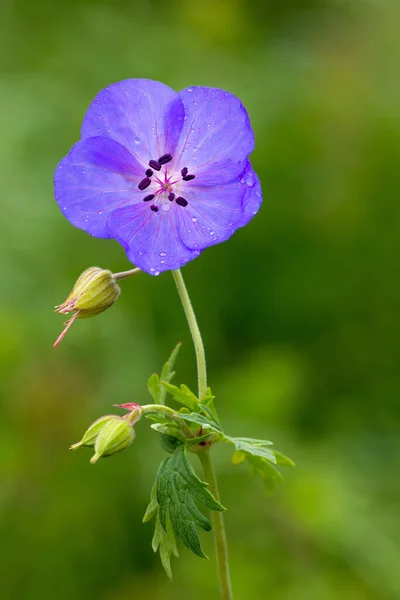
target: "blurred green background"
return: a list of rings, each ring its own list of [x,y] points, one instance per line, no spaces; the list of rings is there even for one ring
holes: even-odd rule
[[[3,0],[0,6],[0,154],[1,158],[0,295],[0,582],[2,600],[127,600],[133,598],[193,600],[218,598],[211,534],[203,534],[202,542],[212,561],[199,560],[182,547],[180,560],[173,559],[174,581],[168,582],[151,547],[152,525],[140,523],[160,460],[166,455],[146,422],[137,426],[137,440],[129,452],[90,467],[89,452],[68,453],[68,447],[96,417],[109,412],[113,402],[148,402],[147,377],[159,368],[179,339],[183,342],[176,381],[195,385],[194,352],[170,273],[155,278],[144,276],[122,282],[123,294],[115,307],[95,319],[77,322],[57,351],[51,348],[63,320],[51,310],[66,297],[79,274],[91,264],[121,272],[130,265],[116,242],[94,239],[71,226],[61,215],[53,198],[52,177],[56,165],[78,138],[83,114],[96,93],[111,82],[130,77],[156,78],[178,90],[193,84],[222,87],[241,97],[249,111],[257,140],[252,160],[263,184],[264,203],[258,216],[227,243],[209,249],[183,269],[205,340],[211,382],[227,432],[270,439],[297,462],[295,470],[286,470],[284,484],[269,498],[245,466],[231,467],[229,447],[217,447],[214,452],[226,516],[236,600],[388,600],[400,598],[399,367],[400,344],[399,261],[400,239],[400,5],[382,0],[259,0],[204,0],[197,2],[146,0],[68,0],[62,4],[46,0]]]

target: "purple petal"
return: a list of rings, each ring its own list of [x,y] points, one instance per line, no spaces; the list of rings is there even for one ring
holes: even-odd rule
[[[235,182],[213,188],[205,187],[193,187],[185,197],[188,201],[188,206],[176,209],[178,231],[180,239],[189,248],[201,250],[208,246],[225,241],[233,234],[235,230],[247,224],[257,212],[262,201],[261,188],[258,178],[248,162],[247,168]]]
[[[169,211],[165,212],[161,209],[157,212],[153,212],[147,204],[127,206],[112,213],[108,220],[108,227],[113,237],[124,246],[129,260],[143,270],[152,275],[158,275],[161,271],[177,269],[199,255],[199,251],[193,250],[186,247],[179,238],[176,228],[175,209],[180,207],[171,206]]]
[[[129,79],[111,85],[100,92],[89,107],[82,126],[81,137],[85,138],[99,135],[114,139],[130,150],[143,165],[147,165],[150,160],[155,160],[167,153],[174,154],[184,119],[184,110],[182,102],[176,92],[162,83],[145,79]]]
[[[174,156],[175,162],[180,168],[188,167],[189,173],[196,174],[196,185],[220,185],[234,180],[242,173],[246,165],[247,158],[254,148],[254,136],[246,110],[238,98],[229,93],[219,89],[203,87],[192,87],[179,92],[185,111],[185,118],[177,150]]]
[[[97,237],[112,237],[107,230],[106,221],[110,212],[128,203],[142,201],[144,193],[137,189],[138,183],[144,175],[142,167],[131,153],[119,143],[111,139],[100,137],[92,137],[76,143],[66,157],[59,164],[54,175],[55,196],[61,210],[68,220],[74,225]]]

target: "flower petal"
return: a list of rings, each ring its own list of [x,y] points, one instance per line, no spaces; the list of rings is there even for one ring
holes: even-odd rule
[[[92,137],[76,143],[66,157],[59,164],[54,175],[55,196],[61,210],[68,220],[74,225],[97,237],[112,237],[107,230],[106,221],[109,213],[127,203],[143,201],[143,193],[137,187],[138,183],[143,177],[143,169],[136,159],[124,146],[113,140],[101,137]]]
[[[203,87],[192,87],[179,92],[185,111],[185,119],[182,129],[177,150],[174,155],[175,165],[188,168],[189,172],[196,175],[196,184],[212,186],[232,181],[242,173],[245,167],[248,156],[254,148],[254,135],[250,125],[249,118],[246,110],[238,98],[228,92],[219,89]]]
[[[99,135],[114,139],[130,150],[143,165],[147,165],[150,160],[156,160],[166,153],[174,154],[184,119],[184,110],[182,102],[177,93],[167,86],[159,82],[145,79],[129,79],[111,85],[100,92],[89,107],[82,126],[81,137],[85,138]]]
[[[182,207],[176,207],[177,226],[180,239],[188,248],[202,250],[206,247],[225,241],[239,228],[247,224],[257,212],[262,201],[261,188],[260,183],[249,162],[246,169],[235,182],[213,188],[207,187],[193,187],[186,196],[189,205]]]
[[[114,238],[124,246],[129,260],[143,270],[152,275],[158,275],[161,271],[177,269],[199,255],[199,251],[187,248],[181,241],[176,230],[175,209],[180,207],[171,205],[167,213],[161,209],[157,212],[153,212],[148,205],[143,203],[139,205],[132,205],[119,209],[111,214],[108,220],[108,228]]]

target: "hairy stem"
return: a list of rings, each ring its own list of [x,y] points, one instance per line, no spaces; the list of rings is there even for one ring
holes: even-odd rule
[[[223,512],[217,511],[211,511],[211,516],[212,520],[217,560],[221,598],[224,600],[232,600],[233,596],[231,587],[226,534],[225,530]],[[216,476],[210,454],[210,449],[198,454],[201,461],[206,479],[209,484],[209,489],[218,502],[220,500]]]
[[[130,270],[114,274],[113,275],[114,279],[117,280],[118,280],[134,276],[142,272],[143,271],[139,268],[135,268]]]
[[[174,270],[172,274],[180,297],[185,313],[193,341],[196,355],[198,380],[198,395],[200,402],[206,396],[207,384],[207,380],[206,363],[204,347],[201,335],[196,318],[184,281],[182,274],[180,270]]]
[[[194,311],[180,270],[172,271],[173,277],[184,309],[193,341],[196,355],[198,380],[198,396],[200,401],[206,396],[207,382],[206,362],[203,342]],[[223,516],[222,512],[211,511],[216,552],[217,564],[219,578],[221,597],[224,600],[233,600],[230,578],[227,542]],[[212,494],[219,502],[219,491],[215,472],[212,463],[209,450],[207,449],[198,454],[203,467],[204,473]]]

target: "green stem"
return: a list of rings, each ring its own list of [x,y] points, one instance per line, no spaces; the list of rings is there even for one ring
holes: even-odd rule
[[[180,270],[172,271],[173,277],[184,309],[193,341],[196,355],[198,380],[198,396],[200,401],[206,396],[207,382],[206,362],[203,342],[194,311]],[[218,511],[211,511],[216,552],[217,564],[219,578],[221,597],[224,600],[233,600],[229,568],[227,542],[223,517],[223,513]],[[210,455],[210,451],[207,449],[198,454],[203,467],[205,477],[209,485],[210,491],[219,502],[219,493],[217,481]]]
[[[221,596],[223,600],[232,600],[233,596],[230,579],[230,575],[227,542],[223,515],[223,511],[211,511],[211,516],[212,520],[217,560]],[[211,460],[210,449],[198,454],[201,461],[206,479],[209,484],[209,489],[218,502],[220,500],[218,486],[215,471]]]
[[[139,268],[135,268],[130,270],[113,274],[113,277],[115,281],[119,280],[133,276],[134,276],[142,272],[143,271]]]
[[[198,395],[200,402],[206,396],[207,384],[207,380],[206,363],[204,347],[201,335],[193,308],[180,270],[174,270],[172,274],[180,297],[185,313],[193,341],[196,355],[198,380]]]

